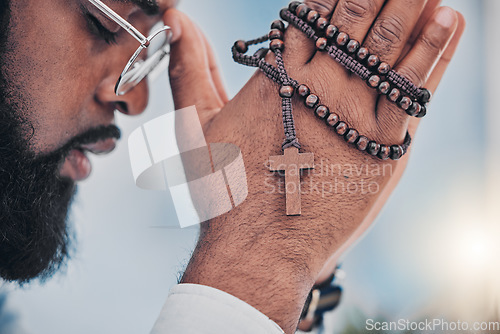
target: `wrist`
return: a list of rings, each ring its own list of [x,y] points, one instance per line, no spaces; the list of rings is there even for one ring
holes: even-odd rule
[[[294,333],[306,299],[315,281],[317,274],[314,268],[310,266],[312,253],[302,251],[297,247],[292,247],[292,244],[275,237],[277,233],[268,233],[264,236],[259,236],[257,230],[250,231],[247,227],[235,233],[234,225],[230,231],[217,228],[217,222],[211,222],[203,226],[200,239],[190,262],[182,279],[182,283],[192,283],[210,286],[228,293],[248,303],[270,318],[283,328],[288,333]],[[252,238],[243,238],[241,233],[255,236]]]

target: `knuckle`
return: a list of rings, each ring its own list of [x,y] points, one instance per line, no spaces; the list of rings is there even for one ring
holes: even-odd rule
[[[375,132],[375,138],[381,142],[396,143],[401,142],[401,129],[406,129],[409,117],[396,106],[392,104],[385,104],[380,107],[379,114],[377,118],[377,124]]]
[[[346,0],[348,1],[340,2],[342,11],[346,15],[349,20],[359,21],[367,17],[375,14],[375,4],[373,0]]]
[[[171,62],[169,69],[169,74],[170,80],[176,82],[181,80],[186,77],[187,73],[188,73],[186,68],[187,67],[182,64],[176,63],[178,64],[172,64]]]
[[[381,19],[376,22],[373,29],[373,38],[377,44],[382,43],[383,45],[390,44],[397,44],[401,42],[401,37],[405,31],[403,23],[399,17],[394,16]]]
[[[423,34],[420,38],[421,43],[423,43],[423,44],[427,50],[433,53],[439,53],[443,50],[444,46],[444,40],[440,34],[434,34],[430,33],[432,34]]]
[[[323,16],[327,16],[331,14],[335,5],[336,0],[310,0],[306,2],[307,5],[314,10],[315,10]]]
[[[425,77],[424,79],[425,73],[425,72],[418,63],[419,62],[417,62],[410,64],[406,64],[406,65],[398,69],[397,72],[405,77],[416,85],[421,87],[424,83]]]

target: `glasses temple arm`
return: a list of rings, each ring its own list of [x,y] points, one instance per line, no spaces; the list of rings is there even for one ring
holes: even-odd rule
[[[143,45],[148,45],[149,43],[148,39],[135,28],[125,20],[106,5],[99,0],[88,0],[107,16],[119,25],[128,32],[138,41]]]

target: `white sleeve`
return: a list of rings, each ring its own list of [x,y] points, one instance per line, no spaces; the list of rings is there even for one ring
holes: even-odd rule
[[[283,330],[273,321],[253,307],[241,300],[227,293],[211,287],[192,284],[180,284],[172,288],[165,304],[150,334],[219,334],[232,333],[237,334],[241,333],[256,334],[284,334]]]

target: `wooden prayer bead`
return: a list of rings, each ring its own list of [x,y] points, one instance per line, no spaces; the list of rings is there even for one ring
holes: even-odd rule
[[[335,128],[336,133],[341,136],[346,135],[344,134],[348,131],[348,127],[346,123],[344,122],[339,122]]]
[[[388,94],[391,88],[391,86],[389,82],[385,81],[380,84],[378,88],[379,92],[384,95]]]
[[[379,74],[384,75],[390,72],[391,68],[391,66],[387,63],[383,62],[379,65],[378,70],[378,72]]]
[[[300,18],[302,19],[306,17],[310,10],[310,8],[306,5],[304,4],[300,4],[296,9],[296,15]]]
[[[405,96],[403,97],[402,97],[398,104],[402,109],[406,111],[407,110],[411,107],[412,103],[412,101],[409,97]]]
[[[338,28],[334,25],[329,25],[327,26],[325,34],[326,38],[331,39],[333,39],[337,33],[338,32]]]
[[[294,93],[295,90],[293,86],[282,86],[280,89],[280,97],[285,98],[289,98],[293,97]]]
[[[301,84],[297,89],[298,95],[305,98],[309,95],[311,91],[310,91],[309,87],[303,84]]]
[[[395,103],[396,102],[398,101],[401,95],[401,93],[398,88],[393,88],[391,91],[387,96],[390,101]]]
[[[367,48],[363,47],[361,47],[358,52],[357,55],[358,60],[362,61],[366,60],[369,55],[369,50]]]
[[[324,119],[329,115],[329,108],[323,105],[319,105],[316,109],[315,113],[319,118]]]
[[[292,1],[289,5],[289,7],[288,7],[290,11],[295,12],[298,6],[302,4],[300,1]]]
[[[282,40],[278,39],[275,39],[271,41],[270,46],[271,50],[275,51],[278,50],[283,51],[284,49],[284,42]]]
[[[271,25],[271,29],[277,29],[284,33],[285,30],[285,26],[283,22],[284,21],[278,20],[274,20]]]
[[[323,51],[325,50],[328,43],[326,38],[320,37],[322,38],[318,38],[318,40],[316,42],[316,46],[318,50]]]
[[[380,148],[380,150],[377,156],[382,160],[386,160],[389,159],[389,158],[391,151],[389,147],[385,145],[381,145]]]
[[[424,105],[428,103],[432,98],[432,94],[428,89],[422,88],[420,91],[418,98],[419,102]]]
[[[281,30],[277,29],[272,29],[270,33],[269,34],[269,39],[271,40],[278,39],[283,40],[284,38],[284,34]]]
[[[375,67],[379,65],[380,61],[379,57],[376,55],[371,55],[368,57],[367,64],[370,67]]]
[[[390,156],[390,158],[393,160],[400,160],[403,155],[403,150],[401,146],[397,145],[392,145],[390,151],[391,151]]]
[[[241,53],[246,53],[248,51],[248,47],[245,41],[241,40],[238,40],[234,45],[237,51]]]
[[[323,30],[328,26],[329,22],[327,19],[320,17],[316,22],[316,26],[318,30],[322,31]]]
[[[340,119],[338,115],[334,113],[329,113],[331,114],[327,117],[326,122],[329,126],[334,127],[339,123],[339,119]]]
[[[359,136],[359,132],[354,129],[349,129],[345,135],[344,138],[346,141],[346,142],[350,144],[354,144],[357,140]]]
[[[377,156],[380,151],[380,145],[373,141],[371,141],[368,143],[367,152],[373,156]]]
[[[347,44],[349,40],[349,35],[345,33],[341,32],[337,35],[336,42],[338,46],[343,46]]]
[[[417,116],[417,118],[422,118],[426,116],[427,112],[427,108],[426,106],[422,106],[422,110],[421,111]]]
[[[347,45],[347,51],[350,53],[354,53],[359,49],[360,45],[356,40],[350,40],[348,44]]]
[[[381,81],[381,80],[380,76],[376,75],[371,75],[367,82],[369,86],[373,88],[377,88],[379,85]]]
[[[305,104],[307,107],[312,109],[316,107],[319,102],[319,98],[318,96],[314,94],[309,94],[311,95],[308,95],[305,101]]]
[[[281,9],[279,14],[281,19],[287,21],[288,19],[288,15],[289,17],[290,11],[286,8],[282,8],[284,9]],[[292,11],[292,13],[295,13],[295,11]]]
[[[361,151],[365,151],[367,148],[369,143],[369,139],[368,138],[364,136],[359,136],[356,142],[357,149]]]
[[[410,116],[415,117],[421,112],[422,108],[422,106],[417,102],[413,102],[411,106],[406,110],[406,113]]]
[[[317,11],[311,10],[307,15],[306,21],[311,25],[314,25],[316,21],[320,18],[320,14]]]

